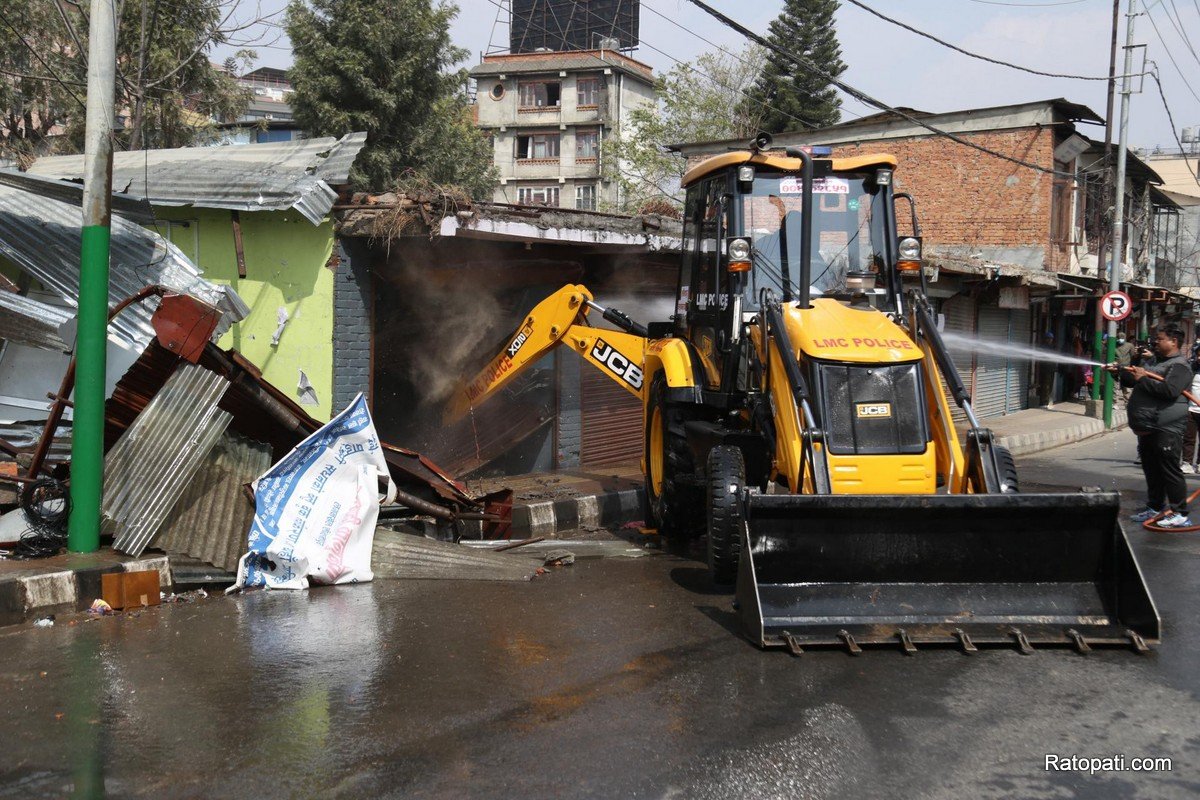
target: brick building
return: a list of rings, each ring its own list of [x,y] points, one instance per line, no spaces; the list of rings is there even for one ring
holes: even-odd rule
[[[935,114],[903,108],[904,115],[886,112],[818,130],[783,133],[775,137],[774,147],[830,145],[836,158],[880,151],[895,155],[900,163],[894,178],[897,192],[909,192],[915,200],[928,263],[929,290],[949,330],[995,340],[1090,352],[1097,341],[1096,303],[1087,300],[1107,289],[1106,271],[1097,267],[1108,238],[1106,179],[1113,175],[1103,158],[1103,118],[1085,106],[1057,99],[1014,105]],[[1154,236],[1156,215],[1177,205],[1158,187],[1163,180],[1132,152],[1128,158],[1125,242],[1121,276],[1139,306],[1127,324],[1135,334],[1168,317],[1190,324],[1191,304],[1173,287],[1149,286],[1150,265],[1168,257],[1162,237]],[[1054,369],[996,355],[962,353],[955,356],[980,416],[993,416],[1073,397],[1086,378],[1078,369]],[[742,143],[730,141],[676,145],[691,163]],[[898,215],[901,233],[909,231],[907,210],[901,205]],[[935,133],[924,125],[952,134],[954,138]]]

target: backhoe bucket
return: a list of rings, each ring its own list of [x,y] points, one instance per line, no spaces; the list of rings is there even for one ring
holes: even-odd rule
[[[918,644],[950,644],[971,652],[979,644],[1008,644],[1028,653],[1035,644],[1072,646],[1086,652],[1091,645],[1129,645],[1141,650],[1160,639],[1159,617],[1118,520],[1119,496],[1115,493],[1090,494],[894,495],[749,495],[737,586],[738,609],[746,635],[761,646],[787,646],[798,655],[805,646],[837,645],[858,653],[859,645],[889,643],[914,653]]]

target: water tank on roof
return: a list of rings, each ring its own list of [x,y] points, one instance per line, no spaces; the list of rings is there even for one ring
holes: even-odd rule
[[[1181,143],[1191,143],[1196,141],[1196,129],[1192,127],[1184,127],[1181,132]]]

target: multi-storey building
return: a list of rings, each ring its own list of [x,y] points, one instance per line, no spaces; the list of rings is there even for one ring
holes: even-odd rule
[[[469,73],[476,83],[475,113],[477,124],[492,135],[495,165],[500,179],[492,199],[499,202],[591,210],[619,207],[618,183],[605,178],[621,164],[604,165],[604,139],[628,131],[630,113],[637,107],[655,102],[654,78],[650,67],[614,50],[600,50],[486,55]]]

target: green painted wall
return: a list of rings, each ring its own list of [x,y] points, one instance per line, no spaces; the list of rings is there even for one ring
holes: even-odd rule
[[[325,422],[331,415],[333,360],[333,273],[327,266],[333,246],[333,225],[327,220],[317,227],[296,212],[240,212],[247,278],[239,279],[230,211],[212,209],[155,207],[159,233],[168,237],[203,270],[205,279],[232,286],[251,309],[249,316],[223,336],[219,346],[236,349],[261,369],[265,378],[298,402],[299,370],[304,370],[317,395],[319,405],[304,407],[312,416]],[[280,306],[290,315],[277,346],[271,346]]]

